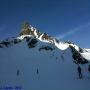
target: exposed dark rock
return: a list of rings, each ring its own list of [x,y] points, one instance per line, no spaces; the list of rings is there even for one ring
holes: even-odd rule
[[[0,42],[0,48],[4,48],[3,47]]]
[[[39,51],[43,50],[50,51],[54,50],[54,48],[49,46],[43,46],[39,48]]]
[[[6,41],[2,41],[0,44],[6,46],[7,48],[10,44],[10,42]]]
[[[38,39],[32,39],[28,44],[29,49],[30,48],[34,48],[36,45],[38,41],[36,40]]]
[[[22,41],[19,39],[14,39],[13,42],[15,44],[17,44]]]
[[[25,40],[26,38],[26,42],[29,42],[31,39],[31,37],[24,37]]]
[[[31,30],[31,27],[28,22],[24,22],[24,24],[22,26],[22,30],[19,35],[21,36],[22,35],[31,35],[35,36],[34,33],[35,30],[33,30],[35,29]]]
[[[81,55],[74,47],[70,46],[72,52],[72,56],[74,60],[74,63],[79,64],[84,64],[89,62],[84,58],[81,56]]]
[[[26,29],[19,34],[20,36],[23,35],[30,35],[30,29]]]
[[[58,44],[59,42],[59,40],[55,38],[55,40]]]
[[[75,44],[74,43],[68,40],[66,40],[65,43],[71,44]]]
[[[79,52],[82,53],[83,53],[83,49],[79,47]]]
[[[38,30],[36,32],[38,36],[38,38],[43,34]]]

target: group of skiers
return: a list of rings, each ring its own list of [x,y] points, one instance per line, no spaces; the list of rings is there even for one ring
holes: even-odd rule
[[[82,71],[81,67],[79,66],[78,65],[77,72],[78,70],[79,79],[82,79],[83,78]],[[90,64],[88,67],[88,71],[90,74]]]
[[[82,70],[79,64],[77,69],[79,78],[80,79],[84,78],[83,77],[82,72]],[[17,76],[19,76],[20,72],[19,68],[18,70],[17,68]],[[36,73],[38,76],[39,72],[38,67],[36,70]],[[88,65],[88,71],[90,74],[90,65]]]

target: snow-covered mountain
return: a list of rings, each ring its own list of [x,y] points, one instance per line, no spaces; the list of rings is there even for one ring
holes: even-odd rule
[[[9,90],[68,90],[89,90],[90,86],[90,82],[89,77],[90,79],[90,74],[88,71],[88,66],[90,63],[90,50],[88,49],[84,49],[73,43],[69,41],[60,41],[53,37],[52,37],[45,33],[42,33],[38,30],[27,23],[25,23],[22,29],[22,30],[18,36],[19,37],[11,37],[4,40],[0,41],[0,90],[5,90],[3,89],[12,88]],[[78,66],[80,66],[82,70],[83,78],[84,79],[79,79],[77,70]]]

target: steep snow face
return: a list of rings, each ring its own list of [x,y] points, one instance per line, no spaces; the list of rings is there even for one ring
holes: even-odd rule
[[[68,90],[89,90],[90,86],[90,82],[89,77],[90,79],[90,74],[88,71],[88,65],[90,64],[89,62],[87,63],[83,61],[86,60],[84,61],[90,60],[89,53],[88,49],[87,51],[83,49],[82,49],[78,46],[70,42],[61,42],[45,33],[42,33],[35,28],[28,24],[26,24],[22,31],[17,38],[9,38],[0,42],[0,89],[2,90],[6,88],[4,87],[11,87],[11,88],[16,90],[15,87],[19,87],[20,90]],[[77,69],[78,65],[80,65],[82,70],[82,73],[84,78],[80,80],[78,77]],[[84,64],[81,64],[81,62],[84,62]],[[78,63],[73,63],[77,61]]]
[[[89,74],[87,70],[89,64],[81,65],[82,71],[82,73],[84,77],[82,80],[78,79],[77,66],[77,64],[74,64],[73,61],[71,49],[70,49],[68,44],[62,43],[58,43],[54,41],[54,44],[47,42],[44,40],[36,39],[36,38],[29,35],[23,36],[16,38],[14,38],[15,40],[17,39],[17,41],[21,41],[14,44],[9,44],[12,46],[8,47],[0,48],[0,84],[0,88],[3,87],[10,86],[14,88],[15,86],[19,86],[21,89],[22,90],[65,90],[69,89],[70,90],[89,90],[90,86],[90,80],[86,78],[90,77],[89,76]],[[19,70],[19,74],[17,77],[17,70]],[[10,42],[14,43],[14,39],[13,41],[12,38]],[[37,72],[38,69],[38,74]]]
[[[64,50],[64,51],[68,49],[70,45],[71,46],[74,47],[82,56],[83,57],[88,60],[90,60],[90,56],[89,49],[82,49],[83,51],[83,53],[79,52],[80,50],[79,49],[80,47],[74,44],[70,43],[60,42],[56,42],[55,38],[54,40],[53,38],[53,43],[58,49],[63,50]],[[23,35],[16,38],[22,40],[26,37],[32,37],[32,35]],[[50,43],[53,44],[47,40],[42,40],[41,38],[35,37],[42,42],[46,43]],[[43,34],[42,33],[42,35],[43,35]]]

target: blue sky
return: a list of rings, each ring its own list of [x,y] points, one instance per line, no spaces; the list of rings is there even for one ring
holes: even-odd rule
[[[0,0],[0,40],[7,37],[14,36],[15,36],[20,32],[21,28],[21,24],[25,21],[29,21],[30,24],[37,28],[42,32],[46,32],[51,35],[57,37],[62,40],[70,40],[81,46],[81,47],[90,48],[90,23],[90,0]]]

